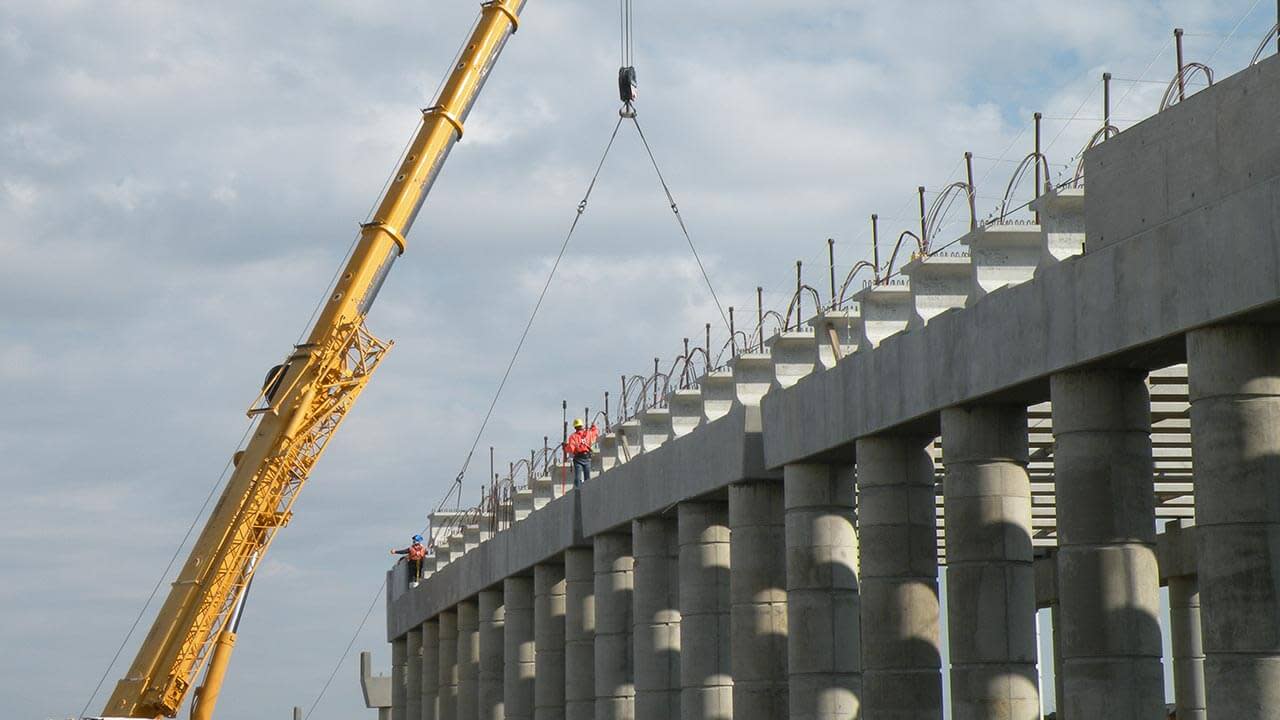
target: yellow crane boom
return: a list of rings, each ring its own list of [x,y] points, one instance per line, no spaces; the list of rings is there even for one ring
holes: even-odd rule
[[[391,345],[367,331],[364,319],[395,259],[407,249],[405,238],[453,145],[462,137],[465,120],[508,38],[515,32],[526,0],[490,0],[481,4],[480,18],[434,104],[423,111],[422,124],[370,222],[362,226],[361,236],[308,336],[270,376],[248,412],[259,419],[247,445],[236,456],[234,470],[125,677],[120,680],[103,711],[103,717],[158,718],[175,716],[203,668],[209,666],[197,705],[200,718],[211,716],[235,636],[234,621],[255,567],[279,529],[289,521],[293,504],[313,467]]]

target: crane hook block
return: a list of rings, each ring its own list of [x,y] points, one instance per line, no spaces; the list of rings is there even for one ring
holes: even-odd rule
[[[619,68],[618,81],[620,99],[625,105],[630,106],[637,98],[637,79],[635,67],[630,66]]]

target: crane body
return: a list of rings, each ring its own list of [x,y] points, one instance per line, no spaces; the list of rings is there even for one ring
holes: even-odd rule
[[[192,717],[211,718],[235,641],[236,626],[253,572],[278,530],[289,522],[300,488],[392,344],[371,334],[364,320],[394,262],[408,247],[405,239],[452,147],[462,137],[466,118],[508,38],[515,32],[526,0],[489,0],[433,105],[423,110],[422,123],[369,223],[362,224],[360,236],[304,343],[295,346],[283,363],[270,371],[263,389],[247,411],[257,422],[245,447],[235,455],[233,472],[123,679],[118,682],[101,715],[110,718],[174,718],[205,668],[205,683],[198,689]]]

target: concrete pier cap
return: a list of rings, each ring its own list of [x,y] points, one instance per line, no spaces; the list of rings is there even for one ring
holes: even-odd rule
[[[986,295],[1006,286],[1017,285],[1031,280],[1040,261],[1043,251],[1042,247],[1041,226],[1030,222],[1016,222],[1007,220],[983,226],[969,232],[959,240],[960,244],[968,247],[971,255],[972,281],[967,306],[971,306]]]
[[[668,397],[668,408],[670,412],[673,436],[680,437],[687,434],[703,423],[704,419],[704,403],[702,390],[696,388],[674,389]]]
[[[848,307],[841,309],[822,309],[807,322],[814,329],[816,337],[816,367],[822,369],[832,368],[841,359],[857,351],[861,333],[861,308],[859,303],[851,302]]]
[[[948,310],[964,307],[971,292],[972,273],[970,252],[963,250],[944,250],[932,255],[915,257],[902,268],[902,274],[909,278],[912,298],[912,313],[907,324],[908,329],[925,325],[935,316]]]
[[[854,296],[861,308],[861,335],[859,341],[859,351],[866,352],[876,347],[887,338],[904,331],[913,313],[911,285],[909,277],[895,277],[876,284],[868,284]]]
[[[1043,235],[1041,256],[1036,268],[1036,274],[1063,260],[1083,253],[1085,241],[1085,217],[1084,202],[1085,192],[1083,187],[1049,188],[1043,195],[1031,201],[1030,208],[1040,214],[1040,224]]]
[[[710,371],[701,378],[698,383],[701,394],[703,409],[703,421],[707,423],[713,422],[727,414],[732,408],[736,399],[736,392],[734,384],[734,373],[731,369]]]
[[[813,328],[804,328],[799,330],[783,331],[773,336],[766,341],[773,367],[772,389],[786,388],[792,386],[801,378],[814,371],[816,356],[816,338]]]

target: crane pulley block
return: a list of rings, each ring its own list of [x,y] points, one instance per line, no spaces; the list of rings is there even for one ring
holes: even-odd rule
[[[625,67],[620,67],[618,77],[619,95],[622,102],[629,106],[637,99],[637,75],[634,66],[627,66]]]

